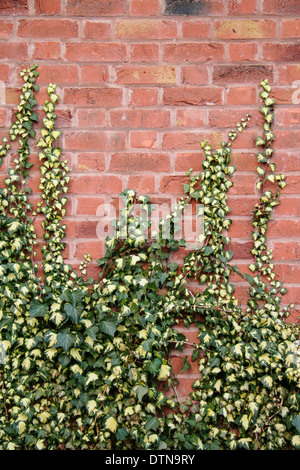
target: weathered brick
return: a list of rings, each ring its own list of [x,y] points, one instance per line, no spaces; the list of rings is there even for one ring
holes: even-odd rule
[[[264,0],[263,5],[263,13],[268,14],[277,14],[296,15],[300,14],[300,5],[298,0]]]
[[[29,13],[29,9],[28,0],[2,0],[0,4],[0,15],[6,15],[4,16],[13,15],[24,15]]]
[[[181,87],[169,87],[164,89],[163,98],[163,103],[168,105],[179,106],[193,105],[200,106],[198,105],[217,104],[222,104],[222,89],[217,87],[191,87],[183,86]]]
[[[79,70],[77,65],[62,64],[58,67],[54,64],[40,64],[38,68],[39,76],[38,80],[40,84],[47,84],[51,82],[59,84],[74,84],[78,83],[79,77]]]
[[[94,64],[90,65],[81,65],[81,83],[84,84],[91,83],[96,84],[105,83],[109,82],[109,74],[108,65]]]
[[[34,48],[33,55],[36,61],[37,60],[60,60],[62,57],[61,47],[61,43],[56,41],[54,42],[55,41],[51,42],[35,42],[34,44]],[[57,71],[57,67],[56,65],[56,69]]]
[[[291,84],[295,81],[300,80],[300,65],[298,64],[292,64],[280,65],[279,63],[278,72],[278,83],[281,84]]]
[[[130,147],[133,148],[144,148],[153,149],[157,148],[157,132],[155,131],[151,131],[137,130],[135,131],[131,131],[130,134]]]
[[[257,102],[257,91],[255,86],[232,86],[227,88],[227,103],[230,105],[247,105],[256,104]]]
[[[228,11],[229,15],[238,15],[255,14],[257,11],[257,4],[256,0],[229,0],[228,3]]]
[[[157,20],[151,19],[135,20],[131,19],[129,20],[121,20],[116,22],[116,37],[123,39],[142,39],[146,40],[163,39],[177,39],[177,22],[170,20]]]
[[[167,62],[179,63],[192,61],[193,62],[222,61],[224,58],[225,53],[224,48],[224,44],[219,43],[208,42],[210,43],[179,43],[165,44],[164,47],[163,60]]]
[[[137,175],[130,175],[128,180],[127,187],[132,189],[136,191],[137,193],[142,195],[147,194],[151,194],[155,193],[155,177],[152,175],[144,174],[141,174]]]
[[[129,11],[132,16],[155,16],[159,14],[160,4],[159,0],[130,0],[130,7]]]
[[[281,37],[284,38],[299,38],[300,36],[300,19],[283,19],[281,27]]]
[[[213,78],[214,82],[227,84],[230,83],[237,83],[239,84],[248,82],[257,84],[259,82],[264,79],[273,79],[273,67],[264,65],[240,65],[236,66],[228,65],[218,65],[214,67],[213,74]]]
[[[76,38],[79,30],[77,21],[73,21],[68,19],[33,19],[27,20],[20,20],[18,27],[17,34],[19,37],[28,38]]]
[[[182,21],[181,25],[182,29],[182,37],[185,38],[208,38],[210,35],[210,24],[208,21],[204,20],[184,20],[186,21]]]
[[[120,177],[106,174],[107,175],[93,175],[75,176],[70,180],[69,191],[72,194],[119,194],[122,189],[122,182]]]
[[[155,172],[159,168],[161,172],[168,171],[170,170],[170,157],[166,154],[160,153],[156,154],[146,153],[133,153],[123,152],[121,153],[116,153],[111,156],[110,166],[110,170],[116,172],[137,172],[150,171]]]
[[[84,25],[83,33],[83,37],[86,39],[110,39],[112,35],[112,30],[111,25],[109,22],[97,21],[87,21]]]
[[[182,81],[183,84],[202,85],[207,84],[208,82],[208,71],[206,66],[202,65],[186,65],[181,67],[181,71]]]
[[[256,43],[250,42],[244,43],[246,42],[240,42],[236,43],[233,43],[229,44],[229,56],[232,62],[253,62],[257,60],[258,50],[258,44]]]
[[[85,127],[89,128],[94,127],[105,127],[106,123],[106,112],[102,109],[79,109],[78,112],[78,126],[83,128]]]
[[[217,21],[215,27],[215,37],[225,39],[251,39],[272,38],[276,37],[276,31],[277,29],[276,22],[272,20],[246,20],[241,19],[237,20],[229,20]]]
[[[123,94],[121,89],[115,88],[99,88],[93,87],[77,88],[65,88],[64,103],[67,104],[73,104],[79,106],[83,105],[86,106],[97,106],[106,107],[122,105],[121,104]]]
[[[153,106],[158,104],[158,89],[156,88],[148,88],[140,87],[138,88],[134,88],[130,90],[130,95],[129,104],[133,106]]]
[[[152,65],[148,65],[146,66],[121,66],[116,69],[117,77],[116,82],[122,84],[172,84],[176,82],[176,74],[174,66]]]
[[[89,196],[85,197],[78,197],[76,203],[76,214],[81,215],[96,215],[97,213],[97,209],[102,205],[105,203],[105,199],[101,196]]]
[[[53,15],[60,14],[61,12],[61,0],[51,0],[51,3],[47,0],[34,0],[34,5],[35,13],[38,15],[44,15],[42,14],[49,15]]]
[[[103,43],[95,42],[91,43],[89,42],[83,43],[70,43],[66,44],[66,59],[71,61],[78,62],[92,61],[101,62],[101,61],[105,62],[126,61],[126,48],[125,44],[117,43]]]
[[[193,127],[197,128],[202,127],[204,126],[205,114],[205,110],[203,109],[200,110],[196,108],[183,108],[185,109],[180,109],[176,111],[176,120],[175,122],[177,127]]]
[[[99,131],[93,130],[83,131],[77,130],[71,131],[65,131],[64,135],[65,137],[65,145],[66,149],[77,150],[111,150],[124,149],[125,145],[125,134],[119,131],[111,132]]]
[[[8,59],[12,61],[12,63],[17,60],[26,60],[28,57],[28,46],[26,43],[20,42],[1,42],[0,45],[0,57],[3,59]]]
[[[193,150],[198,149],[200,152],[200,141],[207,140],[214,146],[220,145],[220,143],[223,139],[223,135],[222,132],[213,132],[205,131],[201,132],[179,131],[168,131],[163,134],[162,147],[164,149],[171,150],[176,149]]]
[[[112,16],[126,14],[127,12],[127,0],[110,0],[109,2],[106,0],[67,0],[67,14],[77,16],[88,16],[99,17],[103,15],[106,16]]]
[[[129,109],[127,110],[112,110],[110,113],[110,120],[112,127],[122,127],[139,128],[137,127],[146,128],[159,128],[168,127],[170,124],[170,111],[162,109],[152,110],[139,110]]]
[[[159,56],[159,45],[157,44],[149,44],[145,43],[147,44],[132,44],[130,47],[130,62],[153,62],[158,60]]]
[[[263,58],[268,61],[297,62],[300,60],[300,44],[292,43],[263,43]]]
[[[0,23],[0,38],[3,39],[9,38],[12,34],[13,30],[13,24],[11,21],[1,20]]]
[[[224,2],[217,0],[213,2],[206,0],[165,0],[165,8],[164,13],[167,15],[201,15],[206,16],[212,14],[220,14],[224,13]]]

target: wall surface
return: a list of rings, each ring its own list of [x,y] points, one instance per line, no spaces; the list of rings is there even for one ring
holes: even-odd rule
[[[64,255],[74,266],[79,265],[84,253],[91,252],[94,262],[90,267],[90,274],[95,275],[97,271],[95,261],[102,255],[103,243],[96,234],[101,204],[113,202],[122,190],[129,187],[141,194],[149,194],[156,203],[173,203],[182,193],[182,184],[186,181],[185,170],[201,170],[202,155],[199,142],[205,138],[216,146],[226,137],[228,130],[248,112],[252,113],[251,125],[235,142],[233,148],[233,162],[237,169],[228,201],[233,222],[229,234],[232,238],[231,247],[235,252],[234,262],[246,269],[250,259],[252,225],[249,213],[259,196],[255,189],[256,173],[256,152],[254,140],[260,133],[259,84],[262,79],[269,78],[277,102],[274,132],[277,170],[287,175],[287,186],[282,192],[282,203],[277,209],[268,233],[270,246],[274,251],[276,270],[288,288],[285,302],[296,303],[295,318],[300,308],[300,166],[299,161],[300,149],[300,0],[0,0],[0,79],[5,90],[1,100],[0,117],[1,134],[5,133],[19,98],[21,82],[18,74],[27,64],[38,63],[40,89],[38,99],[41,106],[46,96],[45,89],[49,82],[57,83],[60,100],[57,109],[57,127],[63,131],[60,144],[69,163],[71,178],[67,218],[67,246]],[[183,395],[193,379],[194,367],[185,372],[181,385]],[[39,184],[38,159],[33,153],[34,172],[31,183],[36,192]],[[240,298],[245,294],[245,286],[238,282],[237,291]],[[182,368],[182,357],[174,357],[174,368]],[[196,333],[192,328],[188,334],[193,341]],[[1,169],[0,177],[9,165],[8,160]]]

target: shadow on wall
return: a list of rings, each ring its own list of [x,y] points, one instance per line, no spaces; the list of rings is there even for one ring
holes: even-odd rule
[[[165,14],[170,15],[192,15],[205,14],[209,12],[211,4],[210,0],[165,0]]]

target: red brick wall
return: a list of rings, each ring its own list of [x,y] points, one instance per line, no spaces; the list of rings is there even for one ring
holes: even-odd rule
[[[277,169],[286,174],[288,184],[282,193],[282,205],[275,210],[275,220],[270,224],[269,242],[274,251],[276,270],[288,287],[286,302],[292,301],[300,308],[300,171],[299,158],[300,136],[300,90],[300,49],[300,0],[18,0],[0,0],[0,80],[5,83],[6,93],[0,109],[0,123],[3,131],[9,124],[18,98],[21,81],[17,73],[28,64],[39,62],[39,103],[44,101],[46,83],[56,82],[61,99],[57,109],[57,126],[63,130],[61,145],[69,162],[71,179],[67,219],[67,247],[64,257],[77,266],[86,252],[90,252],[95,260],[100,257],[103,243],[97,237],[97,207],[104,202],[109,202],[127,187],[152,196],[154,201],[167,201],[181,195],[186,169],[200,170],[202,158],[199,143],[204,138],[217,145],[226,136],[227,132],[244,114],[251,112],[253,117],[250,127],[236,141],[233,148],[233,161],[237,168],[229,198],[233,223],[230,229],[236,264],[247,267],[251,242],[251,222],[249,212],[258,198],[255,188],[256,172],[256,152],[253,139],[260,133],[259,84],[262,79],[269,78],[277,102],[275,128]],[[32,182],[34,187],[38,186],[38,159],[33,155],[36,172]],[[242,283],[237,283],[237,290],[242,297],[245,288]],[[96,268],[92,266],[89,273],[95,274]]]

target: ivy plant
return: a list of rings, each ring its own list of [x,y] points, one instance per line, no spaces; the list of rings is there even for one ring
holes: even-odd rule
[[[252,118],[248,114],[228,133],[228,140],[215,150],[206,142],[200,143],[204,154],[203,169],[198,175],[188,169],[189,180],[171,214],[160,221],[156,236],[151,238],[151,218],[136,218],[134,211],[135,203],[148,216],[153,208],[149,197],[128,189],[121,194],[124,203],[115,226],[115,236],[107,237],[105,257],[98,260],[99,276],[95,279],[86,276],[90,255],[86,254],[78,272],[63,259],[67,194],[69,181],[67,161],[62,159],[62,149],[58,146],[61,133],[55,126],[57,96],[55,84],[49,84],[42,125],[37,138],[38,115],[36,111],[37,66],[33,65],[21,73],[24,83],[14,121],[0,147],[1,160],[13,151],[14,159],[0,191],[0,344],[6,358],[0,366],[0,449],[118,449],[122,450],[159,449],[300,449],[300,370],[297,354],[299,339],[299,324],[285,321],[294,306],[280,307],[286,289],[275,274],[272,253],[267,244],[267,231],[274,209],[280,202],[280,190],[286,185],[285,176],[276,173],[272,144],[275,138],[272,128],[275,102],[267,79],[261,83],[262,113],[264,117],[263,136],[256,139],[259,200],[252,211],[253,238],[252,259],[248,273],[243,273],[232,262],[234,253],[228,249],[230,224],[227,194],[230,190],[235,167],[231,163],[231,145]],[[176,236],[178,218],[191,203],[203,205],[204,232],[199,237],[200,247],[189,251],[180,265],[172,262],[171,254],[188,242]],[[182,350],[186,344],[193,348],[192,360],[199,365],[199,378],[194,383],[190,399],[182,401],[177,391],[177,380],[170,363],[170,352],[174,349]],[[34,205],[31,199],[30,178],[31,140],[38,147],[40,164],[40,201]],[[246,306],[241,305],[236,297],[232,276],[238,276],[249,285]],[[197,326],[199,343],[189,343],[177,327],[179,321]],[[37,261],[36,223],[42,221],[42,262]],[[183,371],[191,366],[185,356]],[[170,237],[163,236],[167,225]],[[16,140],[17,150],[10,147]]]

